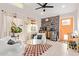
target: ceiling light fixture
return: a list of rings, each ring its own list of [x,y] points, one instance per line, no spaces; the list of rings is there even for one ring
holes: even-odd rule
[[[46,21],[50,20],[48,19],[44,20]]]
[[[41,14],[44,15],[46,10],[44,8],[43,11],[42,10]]]
[[[41,15],[44,15],[45,13],[46,12],[41,12]]]
[[[45,12],[45,9],[43,9],[43,12]]]

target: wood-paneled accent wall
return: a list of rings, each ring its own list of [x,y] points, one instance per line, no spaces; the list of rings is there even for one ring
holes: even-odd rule
[[[64,40],[64,35],[67,34],[68,35],[73,32],[73,17],[64,18],[60,17],[60,23],[59,36],[60,40]],[[62,20],[70,20],[70,25],[64,25],[63,27]]]

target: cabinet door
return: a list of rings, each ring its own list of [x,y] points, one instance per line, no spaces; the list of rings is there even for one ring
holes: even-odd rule
[[[53,31],[52,30],[51,40],[56,41],[57,39],[56,40],[57,34],[57,33]]]
[[[49,40],[51,37],[51,33],[52,32],[48,31],[48,36]]]

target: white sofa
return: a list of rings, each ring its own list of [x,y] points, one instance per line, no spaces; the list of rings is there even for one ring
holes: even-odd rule
[[[8,40],[12,37],[6,37],[1,39],[0,40],[0,56],[18,56],[23,55],[24,49],[24,47],[23,43],[22,43],[19,41],[20,42],[13,45],[9,45],[7,44]]]
[[[33,40],[32,38],[32,43],[33,45],[38,44],[45,44],[46,42],[46,38],[45,33],[37,33],[37,34],[34,38]],[[37,39],[38,34],[39,35],[42,35],[42,38],[41,39]]]

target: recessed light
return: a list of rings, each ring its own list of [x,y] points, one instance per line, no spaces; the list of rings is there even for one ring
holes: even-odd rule
[[[63,5],[60,7],[64,8],[67,6]]]
[[[40,13],[43,15],[43,12]]]

